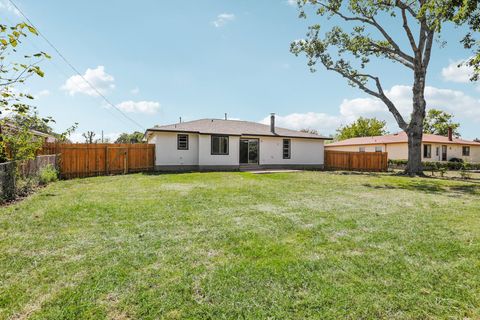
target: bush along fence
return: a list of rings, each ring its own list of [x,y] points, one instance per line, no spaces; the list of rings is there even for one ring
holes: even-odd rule
[[[40,185],[43,185],[53,181],[57,180],[58,174],[57,155],[44,155],[42,156],[38,156],[34,159],[22,161],[15,161],[3,163],[0,164],[0,198],[1,202],[10,201],[27,195]]]
[[[429,171],[454,170],[458,171],[463,170],[480,170],[480,163],[470,163],[447,161],[449,162],[422,162],[424,170]],[[407,164],[407,160],[388,160],[390,170],[391,169],[405,169]]]

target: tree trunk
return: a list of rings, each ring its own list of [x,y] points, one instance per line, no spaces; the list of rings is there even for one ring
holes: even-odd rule
[[[424,120],[425,116],[426,103],[424,95],[426,70],[423,68],[416,68],[415,73],[415,79],[412,90],[413,92],[413,111],[411,115],[411,119],[406,132],[408,136],[408,164],[405,173],[410,176],[423,176],[422,155],[422,144]]]
[[[408,137],[408,163],[406,168],[405,173],[410,176],[419,176],[423,175],[422,154],[422,148],[423,126],[420,128],[413,128],[409,129],[407,133]]]

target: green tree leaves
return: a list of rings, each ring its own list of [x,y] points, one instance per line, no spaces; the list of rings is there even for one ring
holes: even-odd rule
[[[427,113],[424,122],[424,133],[434,134],[438,135],[447,136],[448,134],[449,128],[451,128],[454,136],[459,137],[460,135],[458,131],[460,124],[452,122],[453,115],[440,110],[434,109],[430,109]]]
[[[140,132],[136,131],[130,134],[128,133],[123,133],[119,136],[115,142],[116,143],[142,143],[143,138],[144,134]]]
[[[336,130],[337,132],[336,140],[343,140],[358,137],[379,136],[387,134],[386,127],[386,122],[379,120],[375,118],[366,118],[360,117],[359,119],[350,125],[342,126]]]
[[[25,23],[20,23],[11,27],[1,24],[0,25],[0,114],[10,113],[9,117],[0,119],[0,156],[5,160],[24,160],[34,157],[37,151],[43,144],[43,138],[35,134],[33,130],[38,127],[49,128],[48,123],[54,120],[48,117],[40,118],[35,110],[29,105],[29,101],[33,100],[33,96],[20,90],[14,90],[18,85],[23,83],[30,77],[34,75],[44,78],[44,73],[38,64],[44,59],[50,59],[49,55],[43,52],[35,53],[33,56],[27,55],[20,57],[17,53],[17,47],[21,44],[21,40],[30,34],[38,35],[37,29]]]

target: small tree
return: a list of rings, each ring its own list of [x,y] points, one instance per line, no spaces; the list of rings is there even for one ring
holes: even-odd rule
[[[408,164],[405,172],[410,175],[422,175],[421,146],[426,105],[425,94],[426,79],[435,35],[441,31],[442,24],[451,17],[450,6],[454,3],[474,2],[475,1],[438,0],[297,0],[300,8],[300,17],[306,17],[305,5],[309,4],[313,7],[317,16],[323,18],[324,26],[330,26],[331,22],[327,24],[326,20],[332,17],[335,22],[325,33],[321,33],[321,25],[317,23],[309,27],[306,39],[296,41],[291,44],[291,51],[295,54],[305,53],[308,59],[308,64],[313,72],[317,63],[322,64],[327,70],[335,72],[347,79],[348,84],[382,101],[396,120],[399,127],[408,134]],[[412,79],[412,111],[409,119],[405,119],[395,104],[386,94],[379,76],[366,70],[374,59],[386,59],[400,64],[410,72]],[[391,31],[391,25],[402,26],[403,32]],[[408,39],[407,46],[403,45],[404,39]]]
[[[44,142],[42,138],[35,135],[30,128],[32,126],[39,121],[39,118],[34,114],[27,113],[22,115],[22,117],[15,117],[7,119],[2,119],[1,124],[2,129],[1,134],[2,138],[0,146],[0,152],[3,156],[3,160],[11,160],[16,161],[20,160],[33,159],[38,151],[42,146]]]
[[[434,134],[438,135],[447,136],[450,128],[452,129],[452,132],[455,137],[460,137],[458,130],[461,124],[452,122],[453,115],[440,110],[434,109],[430,109],[427,114],[424,120],[424,133]]]
[[[358,137],[379,136],[387,134],[386,125],[386,121],[381,121],[375,118],[365,118],[361,117],[356,121],[349,125],[342,126],[336,130],[337,132],[336,140],[343,140]]]
[[[99,140],[95,139],[96,133],[92,131],[88,131],[82,134],[82,135],[85,139],[85,143],[90,144],[96,143]]]
[[[20,23],[11,27],[0,24],[0,112],[2,115],[9,114],[9,118],[3,117],[0,121],[0,156],[5,160],[23,160],[33,158],[37,150],[40,148],[43,141],[37,138],[30,130],[33,125],[46,125],[52,120],[49,118],[40,118],[27,102],[33,99],[32,95],[13,90],[15,86],[22,84],[30,77],[34,75],[42,77],[45,75],[38,65],[43,60],[51,57],[42,51],[31,56],[25,55],[20,58],[17,53],[17,48],[21,43],[22,39],[26,37],[29,33],[35,35],[39,34],[34,28],[25,23]],[[12,61],[17,58],[23,61],[19,62]]]

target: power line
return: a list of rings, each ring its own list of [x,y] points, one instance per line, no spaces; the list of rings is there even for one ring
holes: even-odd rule
[[[71,77],[65,73],[62,69],[54,60],[50,59],[48,60],[57,70],[57,71],[67,78]],[[111,110],[107,108],[105,110],[112,116],[119,120],[120,121],[126,124],[128,124],[128,123],[125,118],[119,117],[121,116],[115,113]],[[28,40],[31,45],[35,50],[42,51],[33,40],[30,36],[26,38]],[[7,16],[3,16],[3,18],[7,20],[10,24],[14,24],[13,23]],[[72,84],[78,89],[80,88],[77,83]]]
[[[108,99],[93,85],[74,67],[72,63],[69,62],[66,58],[40,31],[32,22],[20,9],[12,0],[8,0],[18,11],[32,27],[36,29],[37,32],[47,43],[62,59],[69,67],[89,85],[98,95],[104,99],[106,103],[123,115],[126,119],[130,121],[143,130],[144,130],[144,127],[132,118],[127,115],[116,106]]]

